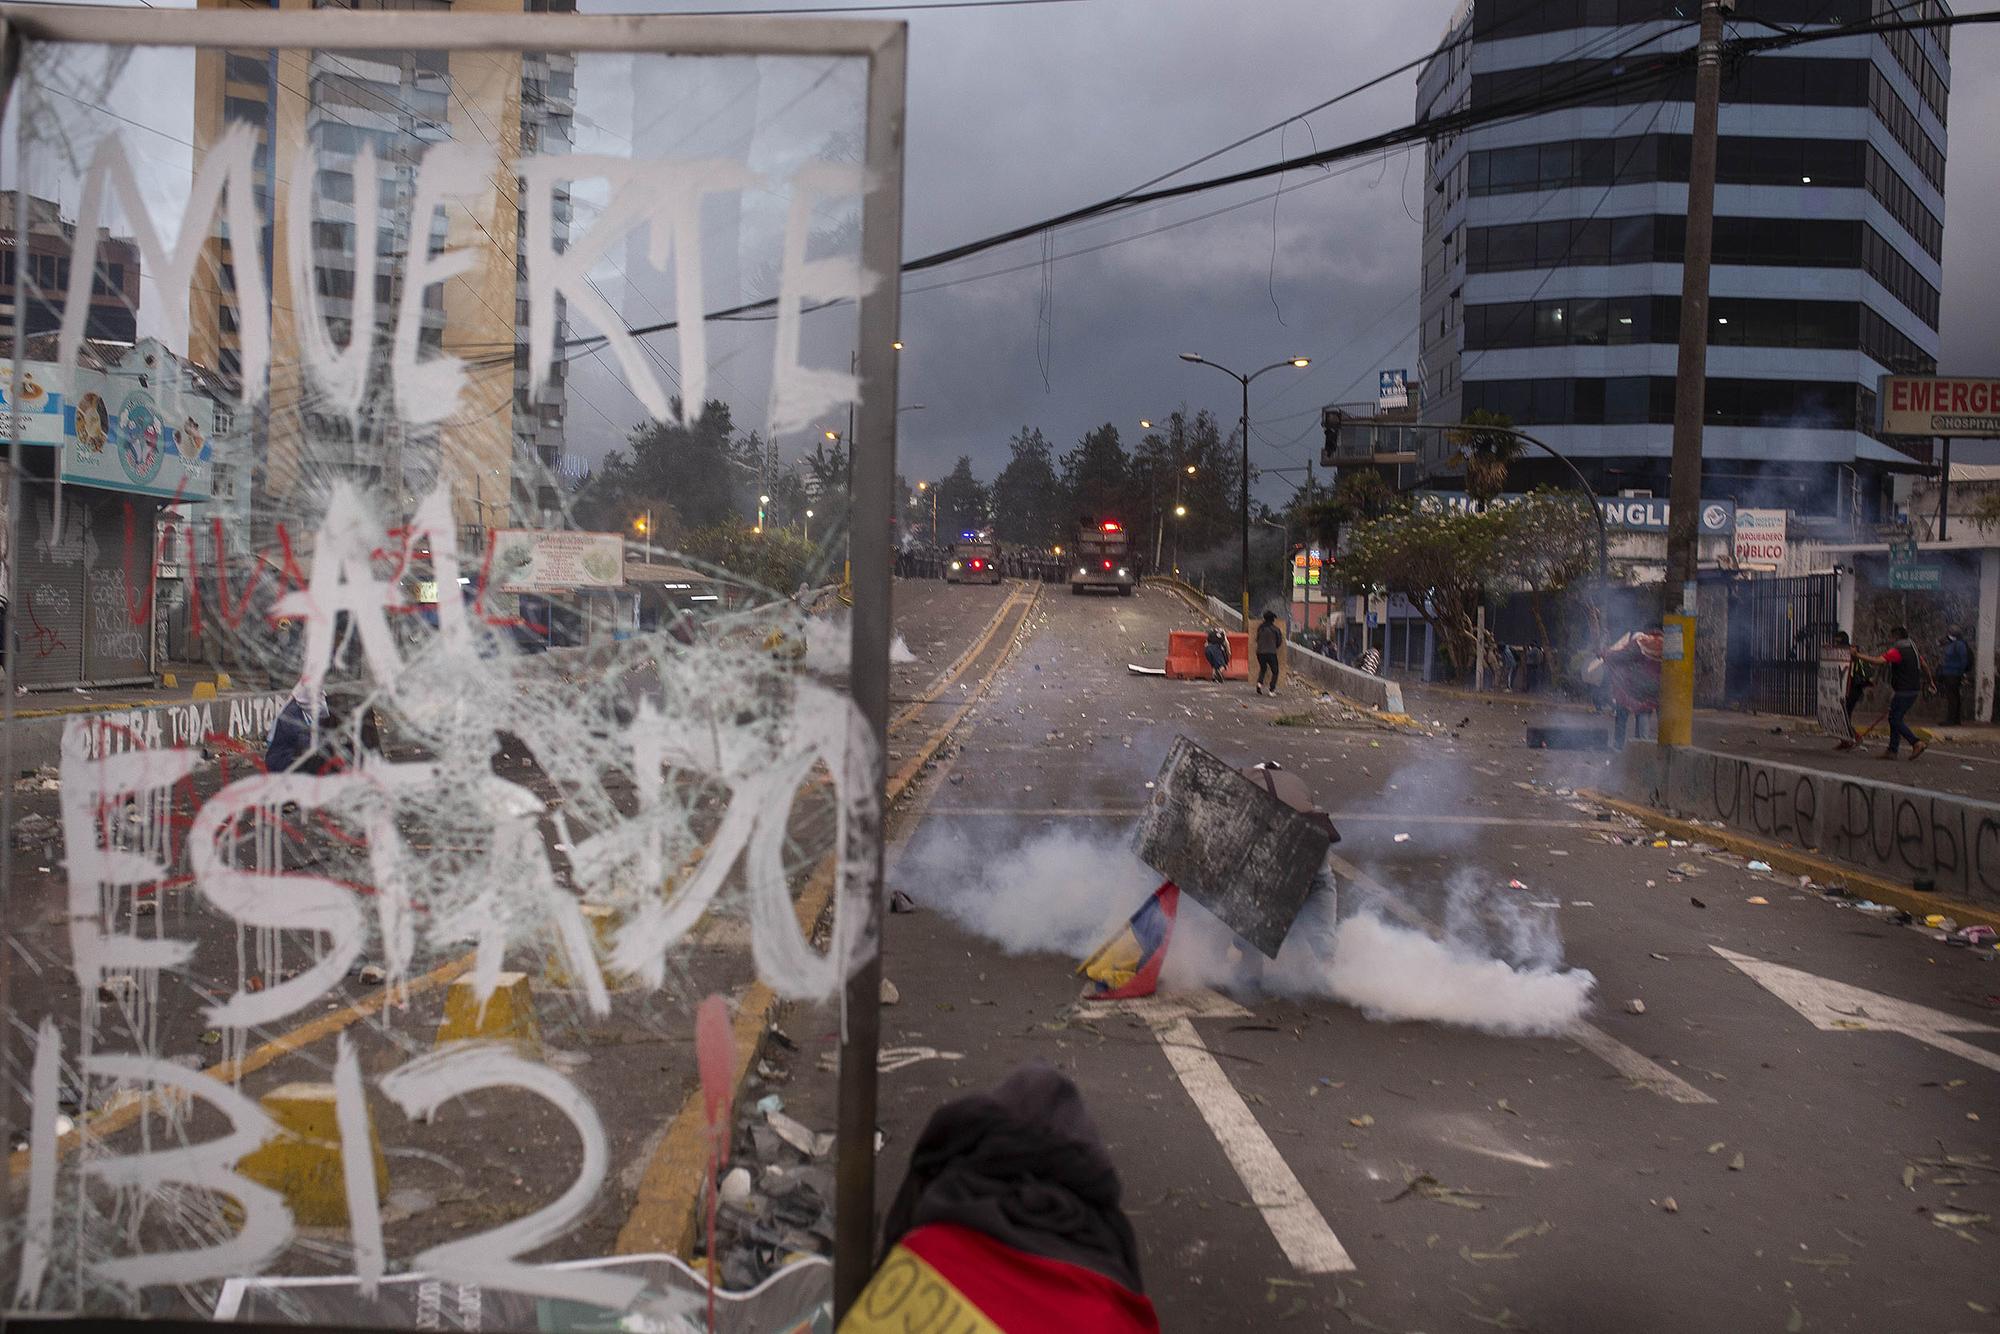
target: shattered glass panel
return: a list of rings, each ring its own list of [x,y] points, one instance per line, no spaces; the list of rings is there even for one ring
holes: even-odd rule
[[[755,1049],[784,1002],[808,1002],[830,1035],[841,985],[875,946],[860,914],[879,864],[880,739],[854,699],[848,578],[852,503],[849,462],[862,381],[893,386],[887,351],[860,347],[868,58],[532,51],[114,47],[29,41],[7,102],[5,169],[6,634],[5,1113],[11,1156],[0,1300],[22,1315],[128,1314],[418,1328],[700,1327],[711,1146],[742,1151],[749,1135],[709,1135],[696,1054],[696,1009],[712,995],[722,1083],[748,1102],[782,1079],[833,1085],[830,1036],[796,1058]],[[826,1125],[763,1148],[759,1192],[724,1207],[712,1270],[725,1279],[718,1328],[786,1329],[825,1311],[832,1225]]]

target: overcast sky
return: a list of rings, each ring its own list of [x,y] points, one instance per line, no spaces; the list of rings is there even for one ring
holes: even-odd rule
[[[901,402],[927,406],[901,417],[901,470],[911,478],[939,475],[963,452],[988,477],[1005,461],[1005,439],[1023,424],[1039,425],[1060,448],[1107,419],[1136,439],[1138,421],[1184,405],[1235,418],[1239,389],[1221,373],[1176,359],[1187,350],[1246,371],[1300,352],[1316,359],[1309,372],[1274,371],[1253,386],[1254,460],[1260,468],[1296,466],[1318,445],[1316,410],[1322,402],[1371,397],[1377,369],[1414,366],[1423,160],[1420,150],[1338,175],[1292,174],[1275,206],[1268,200],[1044,267],[1034,239],[907,281]],[[1255,0],[1080,0],[1070,3],[910,13],[905,255],[915,256],[1121,191],[1428,51],[1438,42],[1457,0]],[[2000,145],[1973,127],[2000,124],[2000,27],[1967,27],[1954,34],[1941,362],[1946,370],[2000,370],[2000,269],[1990,252],[1993,217],[2000,208]],[[1286,129],[1286,153],[1343,142],[1409,121],[1414,111],[1414,72]],[[1268,180],[1055,235],[1058,256],[1269,194]],[[1275,133],[1199,170],[1205,174],[1279,157]],[[928,291],[920,289],[1019,265],[1023,271]],[[1261,489],[1274,498],[1297,479],[1270,475]]]
[[[1245,371],[1298,353],[1315,358],[1310,371],[1275,370],[1253,386],[1254,461],[1261,469],[1295,468],[1317,448],[1320,404],[1371,397],[1378,369],[1414,366],[1423,162],[1419,150],[1360,165],[1288,176],[1276,201],[1266,180],[1055,233],[1051,264],[1035,238],[906,281],[900,403],[925,407],[901,415],[900,470],[911,479],[940,476],[962,452],[989,478],[1005,462],[1007,437],[1024,425],[1040,426],[1060,450],[1105,420],[1136,440],[1139,421],[1185,406],[1235,418],[1238,386],[1217,371],[1177,360],[1187,350]],[[1074,0],[1012,7],[887,13],[910,21],[904,255],[912,257],[1120,192],[1432,49],[1457,0]],[[1964,27],[1954,37],[1943,316],[1945,369],[2000,371],[2000,269],[1988,251],[2000,194],[2000,145],[1976,127],[2000,124],[2000,27]],[[754,81],[641,79],[601,64],[580,77],[579,151],[631,152],[620,133],[654,154],[741,153],[727,106],[738,99],[760,117],[842,127],[797,98],[812,70],[767,70]],[[1206,175],[1353,139],[1407,122],[1413,114],[1414,72],[1201,167]],[[643,415],[600,356],[578,367],[569,419],[572,449],[597,456]],[[764,420],[771,326],[717,330],[710,392],[728,397],[746,426]],[[185,107],[162,107],[132,70],[113,99],[166,137],[139,136],[153,164],[184,163]],[[660,319],[666,296],[632,286],[621,295],[628,319]],[[586,12],[723,8],[713,0],[680,6],[583,0]],[[758,256],[732,256],[728,279],[760,296]],[[1298,479],[1268,471],[1259,490],[1274,500]],[[654,351],[671,362],[679,351],[670,335]]]

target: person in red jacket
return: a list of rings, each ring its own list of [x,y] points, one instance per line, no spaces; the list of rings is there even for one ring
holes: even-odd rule
[[[1136,1235],[1120,1204],[1120,1177],[1074,1083],[1045,1064],[1017,1068],[997,1089],[948,1102],[934,1113],[911,1152],[909,1171],[885,1218],[883,1242],[887,1254],[840,1325],[840,1334],[902,1334],[917,1329],[962,1331],[966,1334],[1040,1334],[1071,1330],[1105,1334],[1158,1334],[1158,1319],[1141,1285]]]

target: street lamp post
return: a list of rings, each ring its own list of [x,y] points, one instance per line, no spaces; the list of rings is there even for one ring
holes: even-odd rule
[[[1267,372],[1289,366],[1302,369],[1310,365],[1310,359],[1302,356],[1275,363],[1245,375],[1231,370],[1194,353],[1181,353],[1180,358],[1191,363],[1210,365],[1238,381],[1242,389],[1242,405],[1240,428],[1242,437],[1241,516],[1241,589],[1240,594],[1242,622],[1245,633],[1250,631],[1249,552],[1250,509],[1249,504],[1249,386],[1252,381]]]
[[[814,516],[814,512],[810,507],[804,511],[803,539],[809,544],[810,542],[810,522]]]

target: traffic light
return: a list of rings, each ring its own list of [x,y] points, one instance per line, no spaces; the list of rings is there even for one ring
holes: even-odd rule
[[[1337,467],[1340,450],[1340,439],[1346,415],[1340,408],[1328,407],[1322,410],[1323,444],[1321,458],[1321,466],[1329,468]]]

